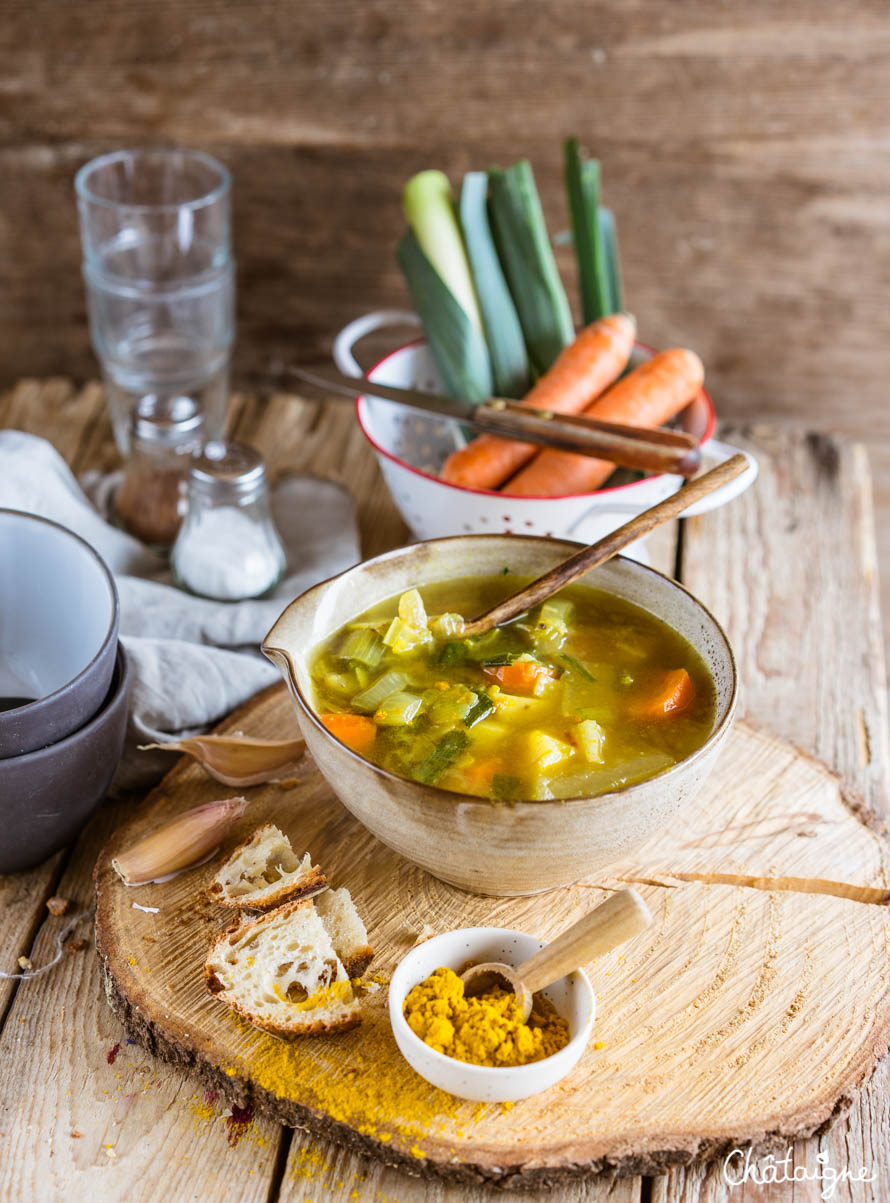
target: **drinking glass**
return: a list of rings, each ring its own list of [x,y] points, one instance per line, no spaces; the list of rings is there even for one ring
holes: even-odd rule
[[[103,372],[116,442],[123,455],[129,454],[131,430],[136,417],[165,419],[181,408],[185,397],[203,414],[206,439],[223,437],[228,397],[230,353],[234,335],[234,265],[231,255],[230,178],[227,168],[211,157],[196,151],[176,149],[119,150],[92,160],[80,169],[75,180],[91,335]]]

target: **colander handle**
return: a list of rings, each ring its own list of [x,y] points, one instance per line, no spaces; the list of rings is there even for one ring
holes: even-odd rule
[[[336,336],[333,343],[332,356],[338,369],[345,374],[358,377],[365,374],[353,354],[354,345],[371,332],[389,326],[421,326],[420,318],[412,311],[400,310],[380,310],[366,314],[348,323]]]
[[[746,491],[756,481],[759,471],[758,461],[748,451],[711,438],[703,447],[703,470],[712,468],[741,452],[749,462],[745,470],[737,477],[698,502],[689,506],[680,516],[685,519],[706,513],[728,503]],[[590,540],[582,528],[591,517],[611,514],[616,516],[615,527],[642,512],[651,504],[651,498],[648,503],[608,502],[595,502],[572,524],[567,533],[573,538],[585,542]],[[682,485],[682,478],[675,477],[677,489]],[[639,547],[640,540],[630,548]],[[624,553],[634,555],[632,550]]]
[[[682,518],[692,517],[709,512],[726,504],[742,494],[756,481],[759,471],[759,464],[755,457],[747,451],[711,438],[703,447],[703,469],[714,467],[741,452],[748,461],[747,467],[739,476],[683,511]]]

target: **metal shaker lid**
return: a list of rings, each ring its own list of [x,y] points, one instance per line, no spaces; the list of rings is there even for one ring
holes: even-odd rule
[[[233,442],[212,441],[206,444],[201,454],[194,459],[190,467],[189,483],[202,492],[211,493],[219,498],[226,497],[243,501],[249,497],[257,495],[264,489],[266,481],[265,464],[262,456],[256,449],[244,444]]]

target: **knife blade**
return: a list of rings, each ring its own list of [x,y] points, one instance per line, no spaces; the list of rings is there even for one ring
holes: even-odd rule
[[[288,370],[300,379],[318,388],[353,399],[361,396],[376,397],[426,413],[469,424],[481,431],[507,438],[582,454],[639,470],[693,475],[701,463],[697,442],[687,433],[675,430],[642,428],[600,421],[587,415],[558,414],[500,398],[492,398],[477,405],[421,390],[399,388],[370,380],[366,377],[351,377],[330,368],[321,374],[294,365]]]

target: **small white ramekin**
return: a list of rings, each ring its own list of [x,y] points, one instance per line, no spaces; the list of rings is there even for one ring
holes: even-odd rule
[[[570,1042],[556,1054],[525,1066],[500,1068],[473,1065],[453,1059],[432,1049],[413,1032],[404,1017],[403,1008],[408,993],[439,967],[450,967],[458,973],[468,961],[483,962],[496,961],[518,966],[547,943],[515,930],[490,927],[477,927],[446,932],[417,946],[404,957],[394,973],[389,988],[390,1021],[397,1045],[413,1069],[433,1085],[461,1098],[485,1102],[517,1101],[547,1089],[565,1077],[575,1066],[585,1051],[595,1020],[595,995],[585,972],[577,970],[542,991],[569,1024]]]

